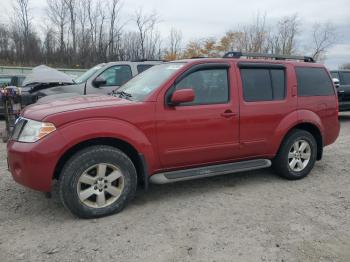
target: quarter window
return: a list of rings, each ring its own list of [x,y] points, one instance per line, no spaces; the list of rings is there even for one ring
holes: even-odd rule
[[[213,104],[221,104],[229,102],[229,93],[228,74],[227,69],[204,69],[192,73],[180,81],[176,86],[176,90],[183,89],[193,89],[195,94],[195,101],[188,103],[184,103],[181,105],[190,105]]]
[[[281,100],[285,99],[285,73],[284,69],[255,68],[243,68],[240,70],[242,79],[243,91],[243,96],[245,101],[250,102],[264,101]]]
[[[296,72],[298,84],[298,96],[325,96],[334,95],[333,84],[328,74],[324,68],[299,67],[296,67]]]

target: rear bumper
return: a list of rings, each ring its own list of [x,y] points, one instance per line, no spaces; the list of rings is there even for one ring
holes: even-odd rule
[[[59,132],[54,132],[47,137],[34,143],[23,143],[15,141],[9,141],[7,145],[8,166],[14,180],[18,183],[35,190],[46,192],[50,192],[51,190],[52,179],[54,174],[55,168],[59,158],[62,148],[60,147],[66,143]]]

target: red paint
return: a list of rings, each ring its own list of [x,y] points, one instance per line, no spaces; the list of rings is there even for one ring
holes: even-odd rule
[[[50,122],[56,125],[56,131],[35,143],[21,143],[14,141],[8,142],[8,157],[10,170],[15,180],[20,183],[36,190],[51,191],[51,183],[57,163],[67,150],[80,143],[95,138],[115,138],[128,143],[145,156],[150,176],[157,172],[182,168],[264,157],[271,159],[275,156],[284,137],[292,128],[301,123],[311,123],[320,130],[325,145],[334,143],[339,133],[337,96],[307,97],[298,97],[294,66],[299,65],[317,67],[324,67],[318,64],[284,61],[229,59],[197,59],[187,61],[186,65],[165,83],[147,97],[144,102],[135,102],[108,96],[88,96],[30,106],[24,110],[23,116],[30,119]],[[175,79],[188,69],[198,63],[229,63],[230,102],[223,104],[170,107],[165,104],[165,92],[172,87]],[[240,74],[236,64],[241,61],[284,64],[287,72],[287,92],[285,100],[261,102],[245,102],[242,97],[242,87]],[[189,99],[190,93],[185,91],[178,97]]]

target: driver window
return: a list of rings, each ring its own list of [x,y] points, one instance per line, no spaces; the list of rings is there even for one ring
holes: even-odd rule
[[[107,82],[105,86],[120,86],[132,78],[132,73],[130,67],[126,65],[121,65],[117,66],[113,66],[105,70],[99,77],[103,78]]]
[[[192,105],[215,104],[221,104],[229,102],[229,93],[228,74],[227,69],[207,69],[205,70],[200,70],[192,73],[180,81],[176,86],[176,90],[185,89],[189,88],[194,90],[195,94],[195,101],[188,103],[184,103],[181,105]]]

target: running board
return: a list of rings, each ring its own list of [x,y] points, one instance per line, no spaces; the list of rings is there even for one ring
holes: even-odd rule
[[[271,166],[271,161],[267,159],[257,159],[255,160],[251,160],[232,163],[217,165],[208,166],[196,168],[187,169],[155,174],[150,177],[150,182],[156,184],[163,184],[196,179],[221,175],[227,174],[247,171],[259,169],[266,168]]]

